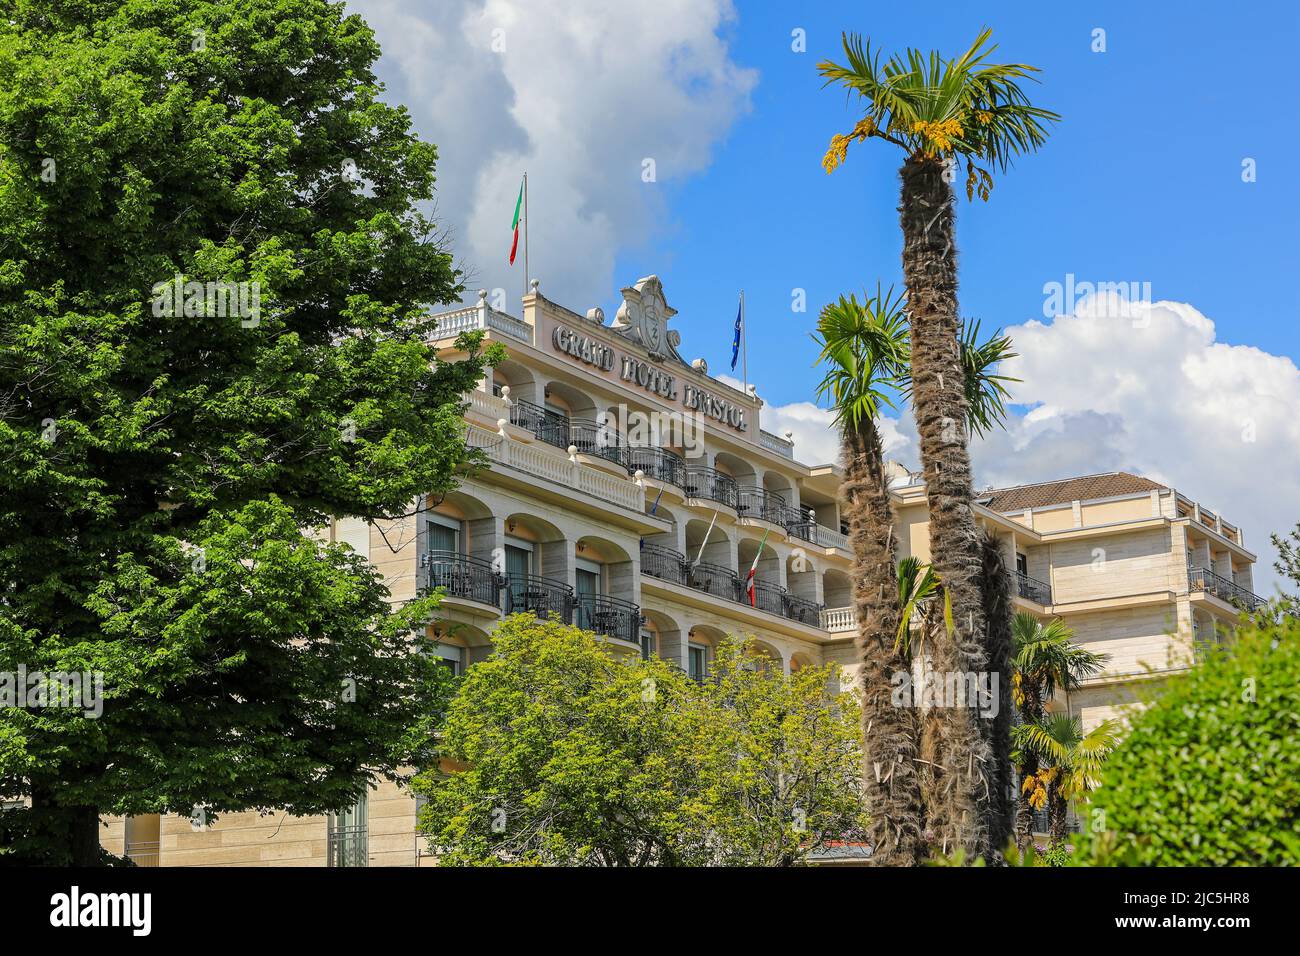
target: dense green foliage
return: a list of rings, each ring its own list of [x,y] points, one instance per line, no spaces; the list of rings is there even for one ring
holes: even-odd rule
[[[1280,626],[1242,627],[1235,641],[1186,674],[1164,683],[1156,700],[1133,717],[1131,728],[1102,771],[1102,785],[1093,798],[1090,848],[1096,863],[1151,866],[1300,865],[1300,623],[1291,618]]]
[[[375,573],[336,546],[319,546],[299,533],[342,514],[374,518],[406,512],[418,495],[448,489],[466,461],[460,396],[480,378],[485,358],[467,336],[468,361],[440,364],[428,344],[428,306],[458,297],[460,281],[421,207],[433,197],[435,148],[413,136],[406,111],[383,103],[372,68],[379,48],[364,21],[323,0],[13,0],[0,21],[0,669],[102,670],[108,699],[100,720],[48,709],[0,711],[0,795],[30,797],[35,807],[7,825],[34,836],[16,848],[40,860],[89,862],[97,814],[264,808],[313,813],[348,802],[370,771],[388,774],[423,751],[421,729],[433,711],[430,665],[402,635],[430,609],[423,604],[394,619]],[[242,284],[238,313],[212,297],[167,305],[158,290],[188,281]]]
[[[414,785],[429,797],[419,825],[444,865],[790,865],[830,839],[861,839],[859,711],[851,695],[827,693],[830,668],[808,668],[787,677],[762,666],[740,644],[721,647],[709,681],[697,682],[663,659],[620,659],[587,631],[516,614],[494,631],[493,657],[469,669],[450,708],[442,739],[453,773],[425,773]]]

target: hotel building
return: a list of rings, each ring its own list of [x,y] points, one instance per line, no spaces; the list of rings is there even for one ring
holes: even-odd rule
[[[849,549],[837,496],[841,475],[838,464],[801,464],[791,438],[763,430],[761,398],[711,377],[703,360],[686,360],[661,283],[652,275],[623,290],[623,302],[611,323],[598,308],[580,315],[542,297],[535,282],[517,317],[493,309],[482,292],[476,305],[440,315],[436,337],[448,359],[460,332],[479,329],[509,353],[468,398],[467,439],[489,462],[445,496],[427,499],[415,517],[377,524],[341,520],[326,532],[369,558],[400,603],[430,586],[446,595],[432,629],[447,667],[459,672],[490,654],[493,629],[505,614],[520,611],[552,614],[596,632],[623,654],[656,654],[702,676],[720,641],[743,634],[782,671],[834,661],[855,678]],[[1084,647],[1111,655],[1107,671],[1057,705],[1095,726],[1149,682],[1191,666],[1198,646],[1223,639],[1242,606],[1253,606],[1252,563],[1240,529],[1173,488],[1129,474],[1107,474],[984,492],[977,505],[978,519],[1004,547],[1018,607],[1044,618],[1063,617]],[[103,845],[147,865],[420,865],[432,862],[415,832],[417,802],[410,793],[384,782],[348,813],[308,818],[229,813],[208,827],[174,815],[109,820]],[[924,484],[901,467],[891,465],[900,556],[930,557]],[[752,607],[743,581],[758,556]]]

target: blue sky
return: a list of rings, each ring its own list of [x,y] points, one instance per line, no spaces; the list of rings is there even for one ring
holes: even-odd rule
[[[1045,148],[999,177],[989,203],[959,201],[957,230],[962,314],[1008,330],[1022,356],[1002,369],[1020,379],[1007,427],[972,445],[977,484],[1005,486],[1117,469],[1162,481],[1242,526],[1261,559],[1256,580],[1264,594],[1271,590],[1269,533],[1289,529],[1300,519],[1300,268],[1300,195],[1291,166],[1300,150],[1295,52],[1300,46],[1300,14],[1289,4],[1089,3],[1084,11],[1046,3],[799,4],[738,0],[348,0],[374,26],[384,53],[377,69],[390,99],[408,107],[418,134],[438,145],[438,214],[472,297],[480,287],[517,315],[523,266],[507,267],[510,216],[523,170],[530,174],[531,273],[547,297],[580,312],[600,304],[612,318],[621,288],[652,272],[662,277],[687,360],[703,356],[714,374],[727,372],[738,289],[747,290],[750,377],[764,400],[762,427],[794,434],[798,459],[820,464],[838,456],[829,414],[815,405],[812,330],[819,306],[845,292],[900,282],[897,150],[881,142],[854,144],[844,167],[828,177],[819,163],[832,134],[847,131],[860,114],[840,91],[822,89],[815,63],[841,56],[840,31],[860,31],[887,53],[909,45],[956,55],[988,24],[999,47],[994,58],[1040,67],[1034,101],[1063,115]],[[1141,325],[1097,301],[1074,303],[1061,315],[1045,316],[1045,283],[1065,283],[1070,274],[1079,282],[1148,283],[1153,306]],[[913,468],[918,462],[909,409],[882,418],[887,453]],[[793,289],[806,290],[807,312],[791,311]],[[807,52],[792,51],[793,30],[805,30]],[[1255,161],[1256,182],[1242,182],[1244,159]],[[642,181],[645,159],[655,160],[655,182]],[[1096,29],[1105,30],[1105,52],[1092,51]]]
[[[1044,282],[1077,279],[1150,282],[1154,298],[1190,302],[1218,325],[1218,339],[1300,359],[1300,239],[1300,193],[1291,164],[1300,149],[1294,53],[1300,46],[1300,16],[1292,4],[1257,4],[1215,12],[1193,4],[1089,3],[1087,13],[1044,3],[886,5],[822,2],[792,14],[789,4],[742,2],[726,35],[735,62],[759,70],[750,113],[740,118],[705,170],[681,185],[664,184],[670,214],[662,237],[618,255],[617,279],[657,271],[665,282],[690,354],[706,356],[714,372],[727,366],[736,290],[747,289],[750,378],[769,402],[805,400],[816,375],[809,367],[816,353],[807,335],[816,307],[841,293],[881,281],[901,284],[897,207],[899,151],[881,142],[853,146],[846,166],[828,177],[819,166],[829,136],[852,125],[856,107],[839,92],[822,88],[814,66],[824,55],[841,61],[840,30],[861,31],[887,52],[908,45],[954,52],[965,48],[985,23],[993,28],[998,60],[1027,62],[1042,68],[1035,101],[1063,115],[1046,147],[1000,177],[989,202],[960,203],[958,226],[961,312],[1004,327],[1042,315]],[[806,288],[810,312],[791,313],[791,289]],[[791,52],[791,30],[807,30],[807,53]],[[1256,159],[1257,182],[1243,184],[1241,162]],[[1091,52],[1092,30],[1106,30],[1106,53]]]

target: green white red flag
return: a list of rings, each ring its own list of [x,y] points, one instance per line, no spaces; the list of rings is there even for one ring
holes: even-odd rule
[[[513,265],[515,261],[518,245],[520,232],[519,228],[524,189],[522,180],[517,199],[512,223],[513,237],[509,255],[509,264]]]
[[[759,561],[770,529],[764,531],[764,533],[752,564],[747,575],[745,590],[752,607],[756,607],[756,573]]]

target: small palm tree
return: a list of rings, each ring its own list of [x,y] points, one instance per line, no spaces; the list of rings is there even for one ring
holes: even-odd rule
[[[1037,150],[1046,140],[1046,125],[1057,115],[1030,104],[1020,85],[1036,71],[1027,65],[989,63],[991,31],[985,29],[967,51],[952,60],[911,48],[883,62],[857,34],[842,37],[846,66],[823,60],[818,69],[828,84],[838,84],[860,99],[865,111],[849,133],[835,136],[823,162],[829,173],[843,162],[850,144],[877,138],[904,150],[900,215],[904,238],[903,261],[911,339],[912,403],[917,424],[929,507],[931,550],[936,570],[951,601],[958,632],[936,645],[936,665],[947,671],[978,672],[994,670],[981,586],[982,546],[974,521],[972,481],[967,436],[972,424],[960,342],[952,180],[959,162],[966,162],[966,196],[988,199],[995,171],[1002,172],[1017,156]],[[1000,828],[995,766],[1007,758],[966,709],[947,710],[941,761],[948,784],[941,818],[936,820],[944,844],[965,850],[966,858],[991,857],[1002,849],[991,844]],[[993,631],[1005,634],[1005,621]]]
[[[1039,809],[1047,803],[1049,847],[1056,848],[1065,842],[1067,831],[1067,809],[1070,801],[1086,802],[1089,794],[1099,785],[1101,768],[1119,742],[1119,725],[1113,720],[1104,721],[1085,735],[1079,718],[1060,714],[1046,717],[1034,723],[1017,726],[1014,735],[1016,749],[1036,755],[1041,768],[1026,778],[1021,789],[1027,803]]]
[[[1077,689],[1083,679],[1099,673],[1108,661],[1110,656],[1091,652],[1072,643],[1073,633],[1063,620],[1055,618],[1045,623],[1029,612],[1021,611],[1014,618],[1012,628],[1014,646],[1011,685],[1012,699],[1017,709],[1021,727],[1036,725],[1044,718],[1046,707],[1059,688],[1067,693]],[[1021,796],[1018,801],[1015,828],[1017,845],[1023,854],[1032,840],[1033,811],[1043,807],[1034,803],[1026,783],[1039,773],[1038,754],[1033,748],[1013,746],[1013,755],[1018,779],[1021,783]]]
[[[921,792],[916,763],[918,736],[916,716],[910,709],[893,706],[893,674],[909,671],[908,656],[897,640],[900,616],[894,573],[896,550],[883,447],[876,419],[882,408],[891,404],[887,391],[897,387],[902,372],[906,336],[901,297],[878,289],[861,303],[852,294],[822,308],[814,338],[822,348],[817,361],[827,367],[818,393],[829,400],[842,436],[845,479],[841,487],[853,556],[854,604],[858,628],[856,647],[862,670],[866,804],[870,819],[869,834],[875,865],[918,865],[925,857]]]

